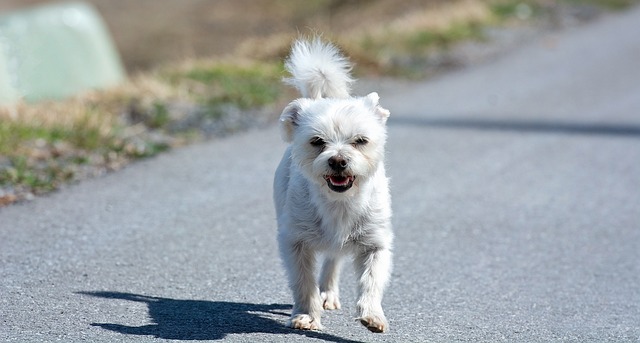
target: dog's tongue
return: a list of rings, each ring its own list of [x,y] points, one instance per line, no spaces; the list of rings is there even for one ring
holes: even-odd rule
[[[331,183],[337,186],[341,186],[345,185],[349,183],[350,179],[349,177],[341,176],[335,176],[331,175],[330,178]]]

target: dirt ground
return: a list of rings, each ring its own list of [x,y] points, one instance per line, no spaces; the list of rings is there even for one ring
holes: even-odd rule
[[[295,36],[299,33],[321,32],[330,36],[355,26],[374,25],[376,21],[400,17],[415,10],[436,4],[444,0],[312,0],[308,1],[288,0],[121,0],[86,0],[96,6],[104,18],[129,71],[147,69],[159,63],[187,58],[216,55],[222,56],[234,53],[239,46],[249,38],[260,43],[259,38],[279,34]],[[0,13],[21,9],[40,4],[57,2],[49,0],[1,0]]]

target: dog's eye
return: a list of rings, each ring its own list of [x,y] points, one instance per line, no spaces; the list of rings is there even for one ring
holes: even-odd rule
[[[367,138],[363,137],[358,137],[353,141],[353,145],[358,146],[362,146],[367,144],[368,142]]]
[[[310,140],[310,144],[315,147],[322,147],[325,145],[325,141],[322,138],[318,137],[314,137],[314,138]]]

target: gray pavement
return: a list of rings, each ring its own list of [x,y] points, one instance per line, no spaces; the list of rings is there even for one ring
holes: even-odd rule
[[[284,148],[274,127],[181,149],[34,201],[0,209],[0,342],[99,342],[183,340],[221,340],[235,342],[321,341],[440,342],[640,342],[640,34],[640,7],[632,11],[542,39],[488,63],[423,83],[382,88],[382,104],[391,110],[387,163],[391,178],[396,238],[394,274],[384,302],[392,331],[376,336],[361,327],[354,319],[355,285],[349,266],[341,283],[343,310],[325,313],[323,332],[299,332],[282,327],[292,306],[275,244],[275,216],[271,201],[271,178]]]

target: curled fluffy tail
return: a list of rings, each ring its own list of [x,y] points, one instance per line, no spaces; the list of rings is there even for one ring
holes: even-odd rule
[[[312,40],[298,40],[293,44],[291,54],[285,62],[285,67],[292,77],[284,80],[287,83],[293,86],[299,90],[303,97],[308,98],[345,98],[349,97],[350,89],[350,84],[354,81],[350,75],[351,66],[349,62],[333,44],[321,41],[318,37]]]

